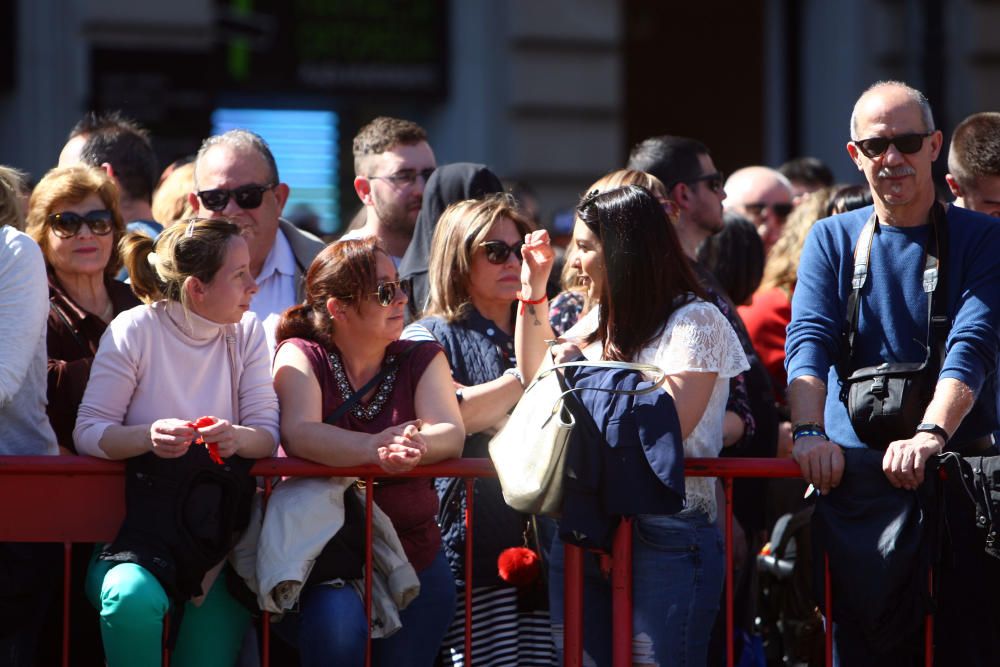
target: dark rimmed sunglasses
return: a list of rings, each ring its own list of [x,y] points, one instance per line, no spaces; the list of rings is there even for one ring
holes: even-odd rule
[[[770,208],[775,216],[782,219],[787,218],[793,209],[793,204],[789,203],[775,203],[771,204],[765,203],[752,203],[750,204],[744,204],[743,207],[749,214],[756,217],[762,215],[765,209]]]
[[[894,145],[901,154],[916,154],[922,147],[924,139],[932,135],[934,130],[923,133],[911,133],[899,135],[892,137],[875,137],[853,141],[860,151],[870,159],[880,156],[886,152],[890,145]]]
[[[376,292],[371,293],[382,307],[388,307],[393,303],[396,297],[397,288],[409,298],[412,293],[412,280],[408,278],[395,281],[381,281],[376,284]]]
[[[214,189],[200,191],[196,193],[205,208],[218,213],[226,209],[231,197],[241,209],[250,210],[258,208],[261,204],[264,193],[276,187],[274,184],[266,185],[249,184],[231,190],[227,189]]]
[[[91,211],[82,216],[76,213],[71,212],[53,213],[48,216],[47,220],[53,232],[57,237],[65,239],[74,237],[78,234],[82,225],[86,223],[91,233],[97,236],[103,236],[112,232],[114,219],[111,211],[106,209],[100,209]]]
[[[693,185],[700,182],[704,182],[711,192],[717,193],[722,190],[725,179],[724,172],[717,171],[712,173],[706,174],[693,178],[680,181],[688,185]]]
[[[480,246],[484,248],[487,261],[496,265],[502,265],[507,261],[511,253],[515,255],[519,262],[523,262],[522,250],[524,243],[520,241],[510,244],[497,240],[480,242]]]

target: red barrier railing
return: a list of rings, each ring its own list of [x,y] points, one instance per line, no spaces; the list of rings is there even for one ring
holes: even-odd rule
[[[63,601],[63,665],[69,665],[69,633],[70,555],[69,542],[105,542],[113,540],[124,516],[124,464],[86,457],[0,457],[0,529],[0,542],[66,542]],[[733,666],[733,610],[732,479],[737,478],[799,478],[799,466],[791,460],[729,458],[725,459],[688,459],[685,463],[686,476],[721,477],[725,492],[725,611],[727,643],[727,667]],[[612,561],[612,582],[614,617],[613,640],[614,667],[631,665],[632,637],[631,522],[623,521],[615,537]],[[252,473],[266,478],[348,476],[362,478],[366,487],[366,608],[371,614],[371,525],[373,502],[372,481],[386,474],[376,466],[333,468],[293,458],[275,458],[256,461]],[[471,666],[471,596],[473,480],[482,477],[496,477],[489,459],[460,459],[422,467],[396,477],[455,477],[467,479],[465,606],[465,666]],[[582,622],[582,549],[566,545],[565,667],[582,666],[583,647]],[[265,613],[262,629],[262,665],[269,665],[269,624]],[[832,632],[827,632],[826,648],[827,664],[832,665]],[[829,574],[827,569],[826,619],[830,618]],[[927,626],[928,665],[931,665],[931,626]]]

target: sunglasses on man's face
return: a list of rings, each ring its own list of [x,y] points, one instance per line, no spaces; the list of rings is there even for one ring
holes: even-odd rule
[[[389,307],[395,300],[398,289],[409,298],[412,293],[412,279],[401,279],[396,281],[381,281],[377,283],[376,292],[372,293],[382,307]]]
[[[231,197],[241,209],[250,210],[258,208],[261,204],[264,193],[276,187],[275,185],[263,185],[249,184],[231,190],[225,189],[217,189],[205,190],[197,192],[198,197],[206,208],[216,213],[226,209]]]
[[[872,159],[882,155],[887,151],[890,145],[894,145],[901,154],[914,154],[921,150],[925,138],[931,136],[934,132],[933,130],[925,133],[912,133],[888,137],[875,137],[859,140],[853,142],[863,154]]]
[[[49,215],[47,219],[51,229],[57,237],[65,239],[72,238],[78,234],[82,225],[86,223],[91,233],[97,236],[103,236],[111,233],[113,226],[113,216],[112,211],[105,209],[91,211],[82,216],[76,213],[70,212],[54,213]]]
[[[485,249],[487,262],[497,265],[502,265],[507,261],[511,253],[515,255],[519,262],[523,261],[522,250],[524,244],[522,240],[510,245],[500,240],[484,241],[479,245]]]
[[[725,178],[723,172],[716,171],[712,173],[702,175],[694,178],[681,181],[689,185],[693,185],[700,182],[704,182],[709,190],[714,193],[718,193],[723,189],[723,185]]]
[[[743,207],[749,214],[755,217],[761,216],[765,209],[770,209],[776,218],[785,219],[791,212],[793,208],[793,204],[787,203],[776,203],[772,204],[764,203],[754,203],[750,204],[744,204]]]

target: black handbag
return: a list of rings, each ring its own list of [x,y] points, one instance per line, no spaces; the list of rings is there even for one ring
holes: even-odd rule
[[[860,368],[855,367],[855,346],[862,289],[867,280],[872,240],[880,227],[874,211],[862,231],[856,247],[851,293],[848,298],[846,327],[843,333],[842,353],[836,367],[841,384],[840,398],[847,410],[853,427],[859,439],[869,447],[884,451],[891,442],[912,437],[934,393],[945,352],[944,348],[951,326],[946,310],[947,292],[947,273],[941,266],[941,258],[947,256],[948,242],[948,228],[941,205],[935,203],[930,212],[931,229],[925,253],[923,289],[928,296],[926,358],[920,362],[888,362]]]

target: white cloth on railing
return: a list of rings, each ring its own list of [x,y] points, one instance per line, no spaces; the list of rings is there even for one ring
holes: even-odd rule
[[[349,477],[296,478],[283,481],[274,488],[262,520],[261,515],[262,495],[258,494],[254,501],[250,526],[229,557],[233,567],[256,595],[260,608],[279,617],[294,607],[316,559],[326,544],[344,525],[344,492],[356,492],[364,503],[363,494],[353,485],[357,478]],[[420,584],[416,572],[407,559],[401,543],[390,520],[377,505],[373,505],[372,536],[373,579],[372,586],[372,638],[388,637],[401,627],[399,614],[419,593]],[[363,599],[364,579],[352,583]]]

